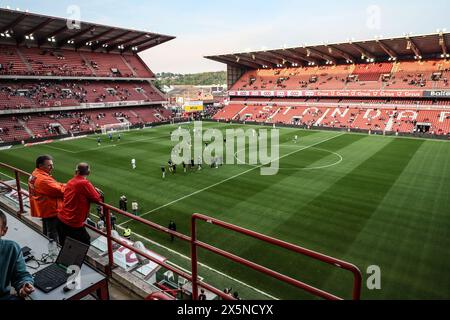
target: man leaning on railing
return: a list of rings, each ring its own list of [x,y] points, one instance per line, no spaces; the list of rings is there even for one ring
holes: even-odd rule
[[[89,164],[85,163],[77,165],[75,177],[67,183],[64,193],[64,207],[58,215],[58,232],[61,245],[65,244],[64,243],[67,236],[86,244],[90,245],[90,237],[84,225],[89,215],[90,207],[90,203],[98,203],[102,202],[103,192],[99,189],[95,188],[87,179],[91,172]]]

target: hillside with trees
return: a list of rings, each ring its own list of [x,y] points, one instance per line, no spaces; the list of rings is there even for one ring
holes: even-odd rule
[[[167,73],[163,72],[156,75],[157,79],[158,80],[154,83],[160,88],[164,86],[179,85],[222,85],[226,84],[226,71],[220,72],[210,72],[194,74],[181,74]]]

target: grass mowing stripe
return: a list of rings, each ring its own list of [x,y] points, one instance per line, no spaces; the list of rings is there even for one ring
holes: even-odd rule
[[[406,140],[408,141],[392,140],[389,144],[325,191],[312,202],[300,209],[311,216],[315,223],[307,225],[308,239],[322,243],[323,248],[327,248],[325,253],[351,261],[360,265],[363,269],[367,266],[350,252],[365,226],[371,220],[372,216],[424,141]],[[310,279],[322,288],[328,289],[332,288],[343,293],[342,288],[348,288],[341,279],[346,280],[339,271],[328,273],[328,277],[323,275],[319,279]],[[285,222],[291,228],[298,224],[298,220],[292,219]],[[359,243],[360,247],[358,251],[370,252],[370,248]],[[333,206],[324,207],[324,203],[333,203]],[[408,157],[399,157],[400,154],[406,154]],[[307,263],[303,268],[311,268]],[[367,288],[362,292],[367,293]],[[326,237],[321,236],[326,233]]]

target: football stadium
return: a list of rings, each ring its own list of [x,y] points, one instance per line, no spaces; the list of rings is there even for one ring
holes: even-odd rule
[[[0,227],[2,259],[6,262],[6,243],[17,243],[15,253],[30,276],[28,282],[4,284],[14,294],[34,300],[128,299],[165,300],[449,300],[450,296],[450,141],[450,34],[443,30],[421,35],[408,34],[364,40],[206,55],[203,60],[218,62],[227,72],[227,94],[221,102],[187,100],[176,108],[155,83],[157,76],[139,54],[175,40],[174,36],[0,8]],[[74,266],[78,268],[76,280],[65,271]],[[54,269],[65,265],[63,276]]]

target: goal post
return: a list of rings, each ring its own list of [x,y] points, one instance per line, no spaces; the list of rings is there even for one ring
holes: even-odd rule
[[[118,124],[113,124],[103,125],[101,128],[102,134],[105,134],[117,132],[123,132],[130,131],[130,123],[116,123]]]

